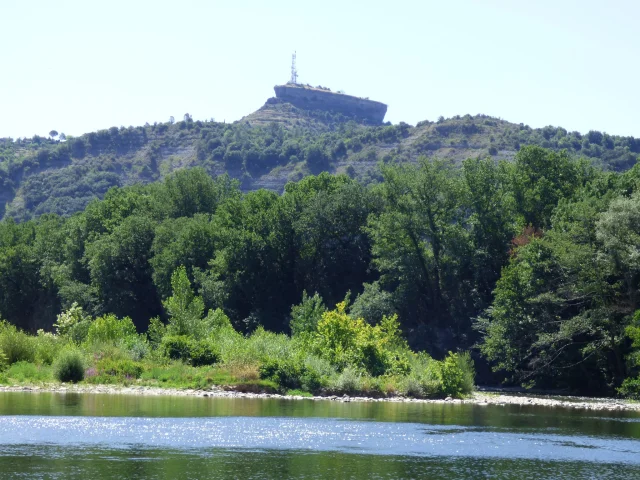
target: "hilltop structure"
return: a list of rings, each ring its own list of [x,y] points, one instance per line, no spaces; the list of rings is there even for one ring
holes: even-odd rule
[[[332,91],[326,88],[299,84],[288,83],[284,85],[278,85],[274,87],[276,98],[280,101],[288,103],[305,110],[319,110],[337,113],[363,121],[364,123],[376,125],[383,122],[387,109],[387,105],[383,103]]]
[[[329,89],[324,87],[315,87],[298,83],[298,74],[296,64],[296,52],[292,54],[291,75],[288,84],[275,86],[276,100],[271,99],[266,103],[288,103],[304,110],[318,110],[341,114],[369,124],[382,124],[388,106],[380,102],[345,94],[341,92],[333,92]]]

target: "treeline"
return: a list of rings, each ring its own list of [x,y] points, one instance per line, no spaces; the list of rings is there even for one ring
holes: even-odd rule
[[[411,346],[443,359],[447,352],[477,347],[498,371],[498,378],[543,387],[612,394],[626,379],[635,378],[636,314],[640,271],[640,202],[638,166],[625,173],[604,172],[565,153],[528,146],[519,151],[514,162],[496,162],[491,159],[467,159],[460,169],[445,161],[421,158],[418,165],[387,164],[381,167],[382,182],[367,187],[346,176],[323,173],[287,185],[282,195],[264,190],[241,194],[237,182],[224,175],[213,179],[202,169],[180,170],[159,183],[111,189],[104,198],[69,219],[50,214],[21,224],[7,219],[0,224],[0,316],[29,331],[51,329],[57,314],[77,303],[91,316],[111,314],[132,319],[138,331],[145,331],[154,316],[167,321],[166,299],[172,295],[171,277],[181,267],[207,310],[223,310],[236,330],[249,333],[260,326],[273,332],[290,332],[292,306],[300,304],[306,291],[331,309],[346,299],[343,311],[374,326],[397,313],[401,329]],[[634,380],[627,381],[624,392],[633,393]]]
[[[83,209],[92,199],[102,198],[109,188],[134,183],[146,183],[160,179],[176,168],[171,152],[190,150],[195,152],[195,163],[210,173],[225,171],[240,180],[245,190],[250,187],[253,178],[285,165],[300,165],[297,178],[329,169],[332,163],[375,143],[398,141],[406,136],[410,125],[402,123],[396,126],[365,127],[354,122],[332,122],[330,127],[319,128],[317,124],[309,125],[291,125],[288,129],[280,125],[252,126],[242,123],[229,124],[210,121],[195,121],[186,113],[184,120],[174,123],[164,123],[135,127],[114,127],[77,137],[68,137],[64,143],[35,137],[32,141],[6,142],[0,144],[0,186],[12,196],[19,192],[21,200],[7,210],[6,215],[22,220],[48,213],[67,215]]]
[[[593,163],[606,169],[621,171],[633,167],[640,152],[640,140],[630,136],[619,136],[593,130],[585,134],[575,131],[568,131],[562,127],[548,126],[541,128],[533,128],[522,123],[516,124],[485,115],[465,115],[445,119],[441,116],[437,122],[419,122],[417,127],[432,126],[416,142],[414,147],[417,152],[424,153],[448,147],[480,149],[485,149],[490,155],[497,156],[500,152],[517,151],[524,146],[533,145],[556,150],[565,150],[571,154],[590,159]]]
[[[0,214],[23,221],[47,213],[54,213],[65,216],[85,208],[91,200],[103,197],[110,187],[157,181],[178,168],[200,166],[213,176],[225,173],[239,180],[243,192],[265,184],[280,192],[286,180],[296,181],[307,175],[344,168],[347,174],[365,185],[382,180],[375,168],[377,162],[416,162],[421,155],[461,159],[467,156],[492,156],[496,158],[510,158],[524,146],[536,145],[555,150],[566,149],[569,154],[586,158],[603,169],[622,171],[632,167],[640,151],[640,143],[637,139],[593,131],[583,134],[551,126],[535,129],[523,124],[518,125],[484,115],[471,115],[421,122],[415,127],[402,123],[396,125],[366,126],[329,112],[305,111],[288,104],[278,104],[282,111],[261,110],[248,117],[251,121],[225,123],[195,120],[187,113],[180,121],[133,127],[113,127],[77,137],[65,137],[65,141],[36,137],[22,140],[0,139]]]

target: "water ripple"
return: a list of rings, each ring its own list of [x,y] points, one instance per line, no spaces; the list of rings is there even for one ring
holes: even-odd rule
[[[115,450],[135,447],[139,449],[168,448],[180,450],[209,449],[243,449],[251,451],[278,450],[334,451],[348,453],[429,457],[519,458],[523,459],[640,464],[640,442],[628,439],[585,436],[514,432],[507,429],[398,423],[315,418],[250,417],[181,418],[0,416],[0,457],[20,446],[100,447]]]

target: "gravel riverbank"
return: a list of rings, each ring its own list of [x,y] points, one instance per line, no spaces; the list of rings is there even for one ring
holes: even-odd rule
[[[513,405],[605,411],[640,411],[640,403],[621,399],[560,396],[530,395],[515,393],[495,393],[475,392],[470,396],[463,399],[419,399],[396,396],[397,397],[378,398],[359,396],[337,395],[308,397],[298,396],[293,396],[265,393],[250,393],[227,390],[220,387],[214,387],[208,390],[182,389],[173,389],[143,386],[81,385],[52,384],[43,386],[0,386],[0,392],[26,392],[37,393],[42,392],[61,393],[135,395],[158,396],[183,396],[217,398],[251,398],[349,402],[398,402],[448,404],[472,404],[480,406],[496,405],[500,406]]]

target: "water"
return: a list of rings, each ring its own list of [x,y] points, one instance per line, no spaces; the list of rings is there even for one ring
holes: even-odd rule
[[[0,393],[0,478],[84,479],[125,478],[184,478],[303,479],[482,478],[640,478],[640,415],[633,413],[609,413],[517,406],[488,406],[406,403],[351,403],[280,400],[121,396],[117,395]]]

